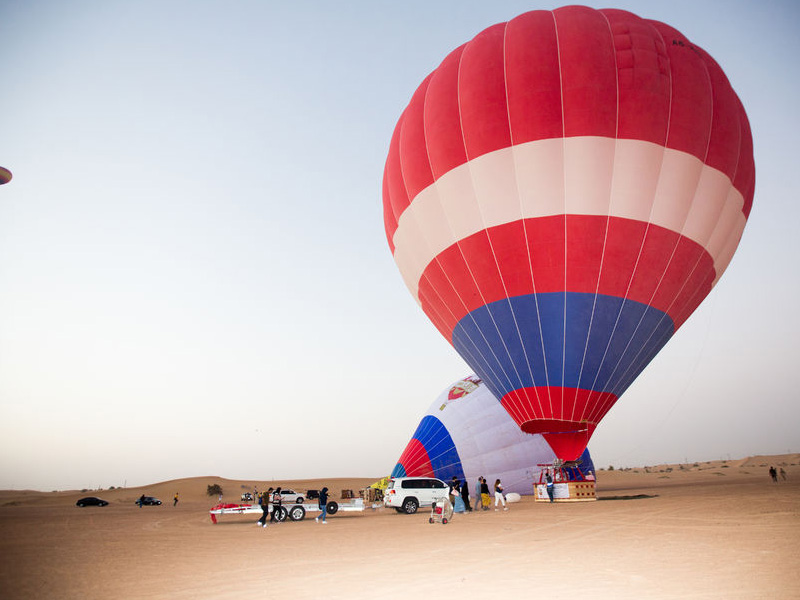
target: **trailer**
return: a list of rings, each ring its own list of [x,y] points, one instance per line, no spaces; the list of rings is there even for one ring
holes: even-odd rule
[[[217,515],[251,514],[259,516],[263,514],[261,506],[254,504],[230,504],[219,504],[213,507],[209,511],[212,523],[217,524]],[[303,504],[292,504],[279,507],[281,512],[275,517],[279,521],[302,521],[308,513],[320,512],[319,504]],[[348,502],[338,503],[330,500],[327,504],[327,515],[336,515],[339,511],[350,512],[363,512],[365,508],[364,500],[360,497]],[[273,513],[274,507],[270,504],[268,508],[269,513]]]

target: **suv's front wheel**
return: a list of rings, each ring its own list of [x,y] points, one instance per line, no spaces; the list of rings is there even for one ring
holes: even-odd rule
[[[407,498],[403,503],[402,507],[402,511],[408,514],[416,514],[419,505],[417,500],[413,498]]]

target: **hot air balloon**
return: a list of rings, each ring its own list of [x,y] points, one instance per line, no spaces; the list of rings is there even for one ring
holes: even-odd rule
[[[392,477],[432,476],[448,481],[455,475],[460,481],[466,478],[471,486],[480,475],[492,480],[501,478],[506,492],[515,492],[523,495],[532,494],[542,469],[540,465],[553,463],[555,454],[542,436],[523,432],[503,408],[484,383],[474,374],[454,383],[441,393],[431,405],[415,431],[391,473]],[[585,449],[578,462],[580,471],[567,469],[564,474],[576,478],[594,471],[589,451]]]
[[[389,246],[407,286],[427,316],[485,383],[523,431],[543,434],[560,460],[578,458],[600,420],[716,284],[734,254],[751,209],[755,180],[751,132],[743,107],[720,67],[706,52],[670,26],[618,10],[571,6],[549,11],[533,11],[487,29],[449,54],[416,90],[393,132],[383,178],[384,221]]]
[[[7,169],[1,166],[0,167],[0,185],[8,183],[12,178],[12,173]]]

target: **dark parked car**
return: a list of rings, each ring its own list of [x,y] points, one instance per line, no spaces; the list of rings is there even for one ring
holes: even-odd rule
[[[76,502],[76,506],[80,507],[91,506],[108,506],[109,502],[96,497],[86,497],[81,499]]]
[[[161,505],[162,501],[157,498],[149,496],[143,496],[135,501],[135,504],[140,505],[138,504],[151,506],[156,505]]]

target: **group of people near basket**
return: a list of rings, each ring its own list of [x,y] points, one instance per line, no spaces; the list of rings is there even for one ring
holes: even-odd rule
[[[469,487],[466,480],[460,480],[454,475],[449,483],[449,498],[454,508],[454,512],[471,512],[474,510],[489,510],[491,502],[490,491],[487,480],[482,476],[479,477],[475,486],[475,507],[473,508],[470,503]],[[508,510],[501,480],[497,479],[494,485],[494,500],[495,511],[499,510],[499,505],[502,504],[503,510]]]

